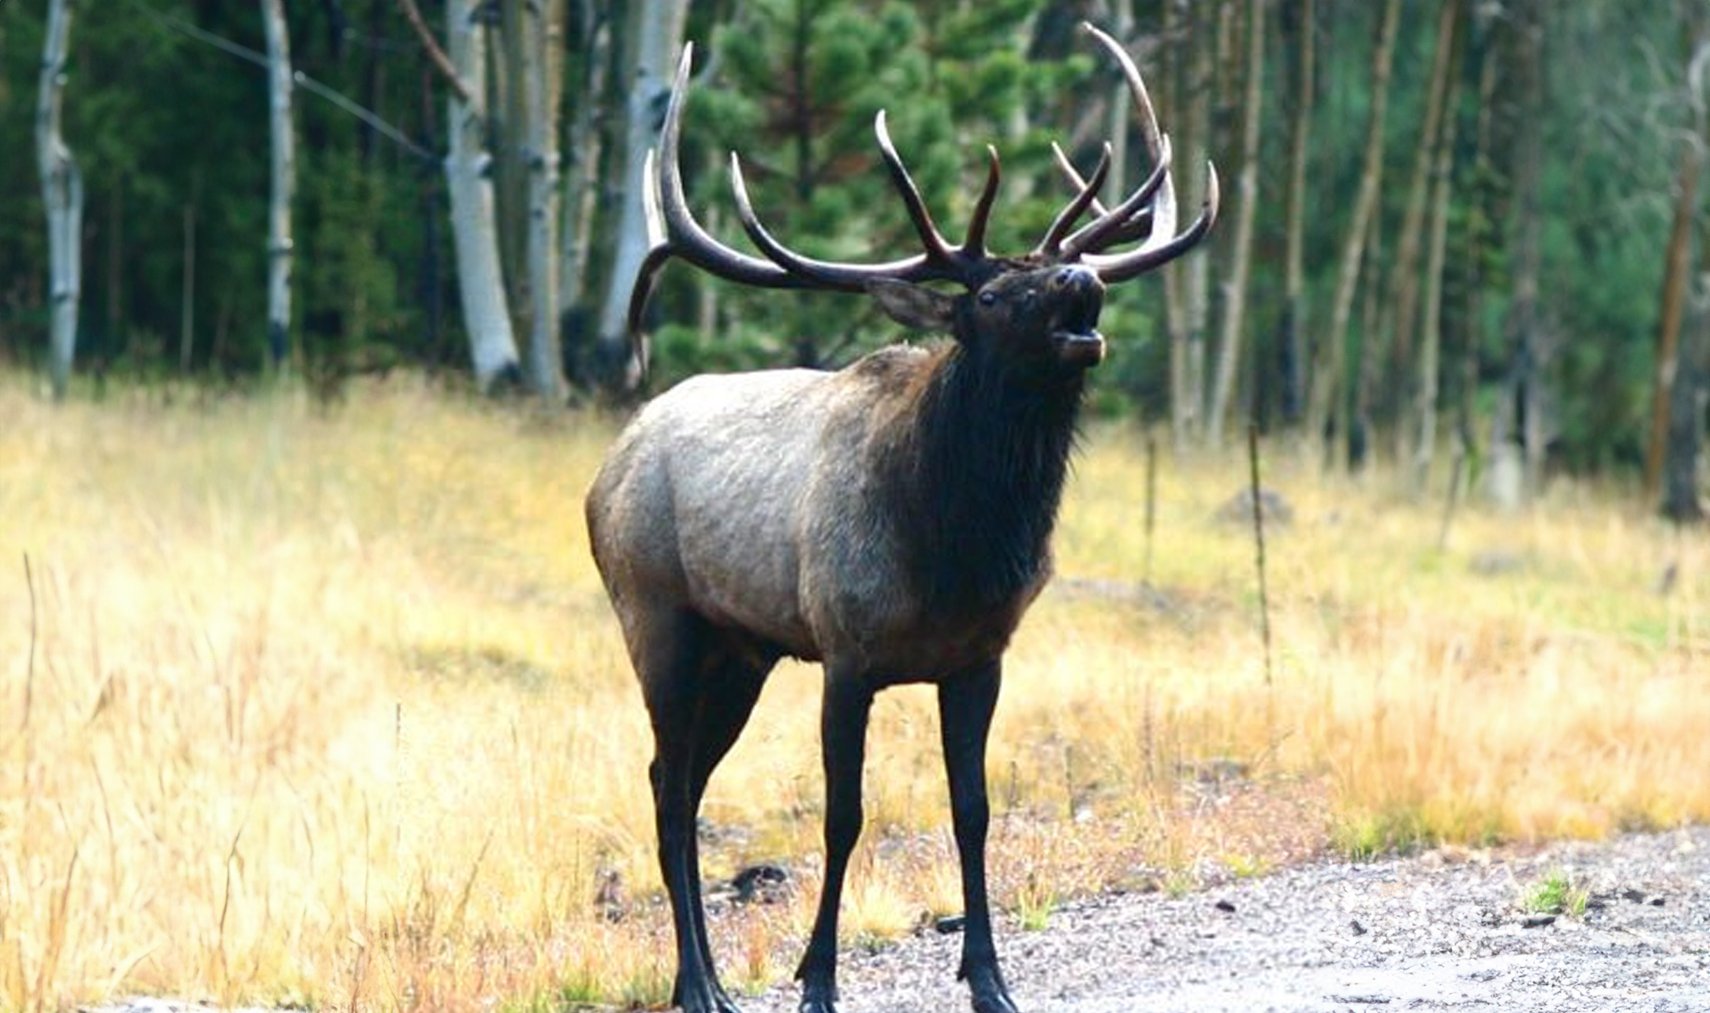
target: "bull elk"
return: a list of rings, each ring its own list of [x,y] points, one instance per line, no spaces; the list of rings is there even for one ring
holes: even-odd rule
[[[734,250],[707,233],[687,207],[678,148],[692,54],[683,52],[647,185],[653,246],[638,279],[630,317],[635,327],[657,270],[673,255],[731,282],[759,287],[864,292],[900,324],[953,337],[934,349],[892,345],[835,372],[790,369],[691,378],[644,406],[613,445],[587,496],[586,513],[593,555],[618,617],[651,720],[656,752],[650,766],[661,872],[671,901],[678,967],[672,1000],[689,1013],[738,1013],[716,978],[701,901],[696,817],[710,775],[737,739],[773,666],[784,655],[823,663],[822,746],[826,789],[824,883],[811,936],[797,973],[803,1013],[835,1013],[836,935],[841,885],[863,822],[861,774],[869,713],[876,691],[903,683],[935,684],[965,904],[961,967],[977,1013],[1015,1013],[994,952],[984,862],[989,813],[984,760],[1006,644],[1050,573],[1050,544],[1087,370],[1102,361],[1106,344],[1096,329],[1106,285],[1133,278],[1187,252],[1210,230],[1218,206],[1215,171],[1198,219],[1178,235],[1167,145],[1133,60],[1114,39],[1088,24],[1087,31],[1122,67],[1155,168],[1132,194],[1107,208],[1095,196],[1109,169],[1109,149],[1085,181],[1063,162],[1078,190],[1032,250],[1015,258],[990,255],[983,239],[1000,176],[995,150],[963,242],[953,246],[937,229],[879,114],[874,125],[884,163],[924,249],[910,257],[869,265],[815,260],[784,247],[757,219],[733,153],[733,195],[745,230],[765,259]],[[955,295],[927,286],[934,281],[962,287]]]

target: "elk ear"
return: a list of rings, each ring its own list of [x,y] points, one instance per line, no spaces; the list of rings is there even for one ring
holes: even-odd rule
[[[866,283],[867,291],[892,319],[907,327],[921,330],[946,332],[952,329],[955,301],[953,297],[921,285],[890,279],[873,279]]]

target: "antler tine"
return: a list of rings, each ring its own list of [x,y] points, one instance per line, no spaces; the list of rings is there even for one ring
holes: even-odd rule
[[[985,183],[971,216],[961,251],[964,255],[980,258],[986,255],[985,238],[990,214],[1000,179],[1000,166],[998,153],[994,146],[987,144],[988,171]]]
[[[1054,255],[1058,253],[1063,236],[1085,212],[1096,198],[1096,193],[1106,179],[1111,165],[1112,150],[1108,141],[1103,147],[1099,161],[1077,195],[1058,214],[1033,252],[1037,254]]]
[[[1171,155],[1170,139],[1166,136],[1162,140],[1161,155],[1152,172],[1140,187],[1126,199],[1068,237],[1062,245],[1062,255],[1068,260],[1083,253],[1100,251],[1115,243],[1137,215],[1148,209],[1153,198],[1168,178]]]
[[[896,149],[888,132],[885,109],[880,109],[875,116],[874,129],[882,155],[894,185],[904,203],[910,218],[931,260],[948,262],[952,257],[948,243],[938,230],[918,189]]]
[[[1085,254],[1080,257],[1081,262],[1094,269],[1103,282],[1112,283],[1135,277],[1180,256],[1199,242],[1215,223],[1220,200],[1220,189],[1215,166],[1207,162],[1207,191],[1200,214],[1188,229],[1178,235],[1155,232],[1140,249],[1124,254],[1109,255]]]
[[[1051,145],[1057,166],[1070,184],[1071,189],[1078,193],[1087,188],[1087,183],[1055,140]],[[1094,214],[1101,217],[1109,212],[1106,206],[1095,196],[1092,201],[1090,207]]]
[[[948,277],[941,270],[935,270],[929,255],[921,254],[895,261],[872,265],[850,265],[815,259],[791,251],[770,234],[756,215],[746,187],[739,156],[733,151],[729,159],[733,194],[743,228],[750,238],[772,262],[793,275],[812,279],[824,286],[849,291],[862,291],[868,281],[881,276],[917,280]]]
[[[643,316],[658,272],[668,260],[672,252],[667,239],[666,226],[661,213],[659,188],[656,176],[656,151],[650,147],[644,159],[643,188],[643,205],[648,241],[648,252],[639,268],[632,288],[627,315],[627,329],[633,340],[642,333]]]
[[[679,155],[682,113],[687,94],[693,47],[687,42],[680,58],[664,121],[658,158],[654,168],[657,174],[643,184],[649,188],[656,187],[665,239],[663,245],[655,245],[643,265],[651,268],[645,281],[651,283],[651,276],[670,255],[675,255],[722,278],[755,286],[778,288],[810,288],[808,280],[795,277],[777,265],[745,254],[726,246],[708,233],[695,219],[687,203],[681,172]]]
[[[1198,218],[1184,233],[1176,234],[1177,209],[1174,186],[1167,169],[1150,202],[1153,222],[1151,232],[1138,251],[1110,256],[1083,253],[1081,259],[1099,272],[1101,278],[1108,282],[1129,278],[1183,254],[1202,238],[1215,220],[1219,198],[1215,168],[1209,165],[1204,206]],[[1140,132],[1156,162],[1167,163],[1168,146],[1157,124],[1156,114],[1137,67],[1127,52],[1115,39],[1091,24],[1083,22],[1083,27],[1118,63],[1133,98]]]

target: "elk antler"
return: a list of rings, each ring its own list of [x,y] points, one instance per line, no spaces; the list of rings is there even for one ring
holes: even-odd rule
[[[758,219],[749,196],[738,155],[731,153],[731,185],[742,227],[766,259],[742,253],[718,241],[697,222],[687,204],[679,157],[682,114],[688,90],[693,44],[684,45],[665,116],[657,159],[650,151],[645,169],[644,194],[650,249],[639,270],[629,305],[629,327],[637,334],[656,274],[675,255],[717,276],[754,287],[862,291],[874,280],[951,281],[976,289],[1000,269],[1000,261],[988,255],[984,240],[1001,173],[997,153],[988,145],[988,173],[961,245],[953,247],[937,228],[918,189],[891,140],[883,109],[875,117],[874,129],[883,160],[924,249],[913,256],[870,265],[822,260],[801,255],[779,242]],[[1031,255],[1064,263],[1079,262],[1093,269],[1105,283],[1129,279],[1185,253],[1207,233],[1215,219],[1219,197],[1215,169],[1209,166],[1206,200],[1199,216],[1186,231],[1175,235],[1175,194],[1169,172],[1170,144],[1157,125],[1154,110],[1135,64],[1118,42],[1091,24],[1082,26],[1116,58],[1132,93],[1141,133],[1156,166],[1148,178],[1126,199],[1107,209],[1095,196],[1109,171],[1111,154],[1108,144],[1090,178],[1083,180],[1058,149],[1058,161],[1077,188],[1077,194],[1057,216]],[[1105,254],[1108,248],[1145,237],[1139,249]],[[1090,207],[1097,217],[1074,232],[1068,232]]]
[[[1128,198],[1111,208],[1093,205],[1098,218],[1069,237],[1062,245],[1061,257],[1088,265],[1107,283],[1130,279],[1184,254],[1202,239],[1215,221],[1219,202],[1219,187],[1214,165],[1208,162],[1206,193],[1200,214],[1184,233],[1175,234],[1176,206],[1174,186],[1168,172],[1171,154],[1168,138],[1159,129],[1154,108],[1140,74],[1131,57],[1115,39],[1092,24],[1083,21],[1082,26],[1117,61],[1130,90],[1140,131],[1155,165],[1152,175]],[[1083,194],[1089,188],[1097,190],[1099,172],[1084,182],[1058,149],[1058,161]],[[1102,251],[1143,234],[1147,237],[1137,250],[1106,255]],[[1149,225],[1142,234],[1143,219],[1149,219]]]

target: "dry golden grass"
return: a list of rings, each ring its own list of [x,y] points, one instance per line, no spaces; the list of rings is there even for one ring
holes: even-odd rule
[[[653,863],[646,720],[586,548],[579,500],[613,427],[585,416],[540,421],[394,379],[323,415],[295,392],[235,401],[128,392],[105,404],[44,405],[16,377],[0,377],[0,1010],[54,1009],[133,991],[367,1009],[540,1009],[577,1001],[658,1003],[668,995],[671,953]],[[1402,503],[1383,482],[1324,485],[1279,459],[1268,478],[1295,503],[1297,520],[1269,541],[1276,681],[1265,686],[1248,535],[1209,518],[1246,475],[1235,459],[1162,466],[1153,581],[1165,608],[1118,593],[1140,580],[1144,555],[1138,439],[1116,429],[1095,433],[1076,471],[1058,543],[1060,573],[1089,580],[1046,595],[1017,636],[992,749],[994,891],[1031,926],[1067,893],[1113,886],[1185,887],[1213,876],[1249,875],[1332,842],[1353,853],[1412,843],[1595,835],[1710,816],[1710,549],[1593,490],[1560,483],[1541,508],[1509,517],[1466,510],[1439,552],[1440,503]],[[756,860],[781,860],[808,874],[786,903],[733,909],[713,919],[727,979],[753,989],[790,973],[811,911],[819,834],[815,672],[783,666],[707,800],[709,878]],[[868,776],[870,828],[846,898],[849,939],[880,939],[960,906],[930,694],[904,688],[876,707]],[[1244,764],[1251,777],[1234,786],[1201,783],[1215,759]],[[1475,559],[1501,552],[1506,572],[1477,574]],[[1667,595],[1654,586],[1670,561],[1680,575]]]

